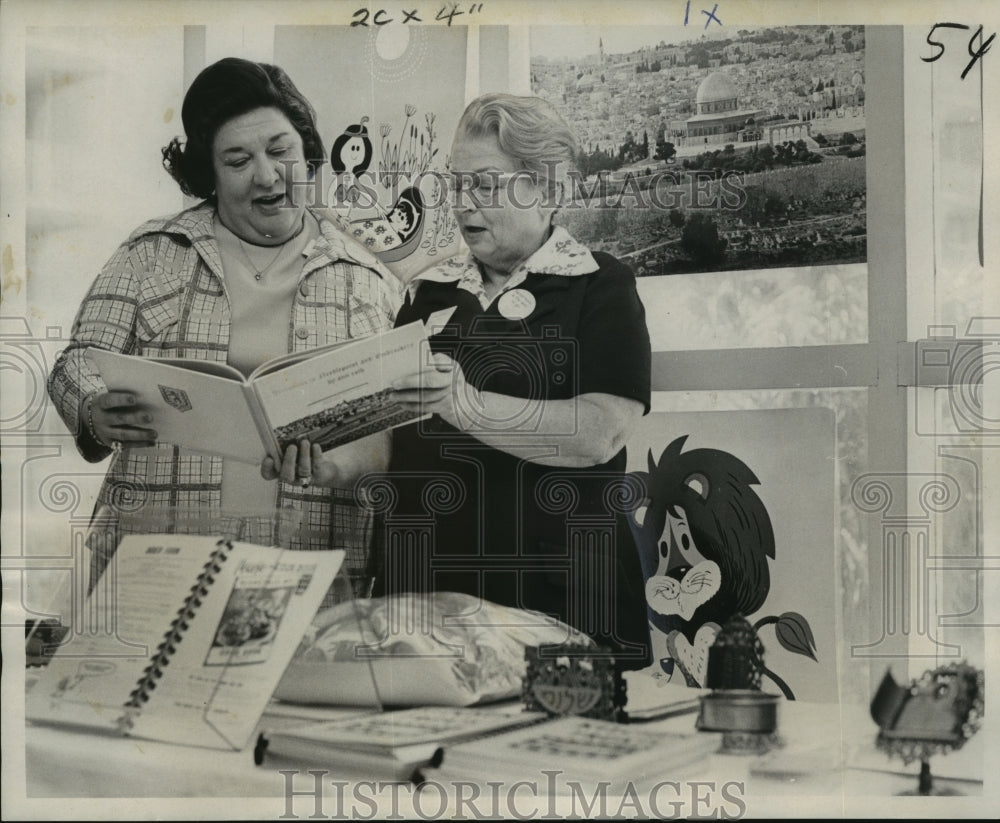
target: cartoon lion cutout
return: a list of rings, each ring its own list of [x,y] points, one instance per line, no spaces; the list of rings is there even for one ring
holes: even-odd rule
[[[735,615],[751,616],[763,606],[770,590],[769,562],[775,559],[775,540],[771,521],[765,506],[752,487],[760,484],[756,476],[742,461],[725,451],[703,448],[681,452],[687,436],[678,437],[666,447],[658,463],[648,454],[648,471],[630,474],[645,487],[642,503],[629,518],[644,572],[656,677],[670,681],[679,672],[688,686],[706,687],[709,650],[722,626]],[[777,638],[783,649],[815,659],[815,642],[807,619],[794,611],[761,618],[752,624],[755,630],[773,624]],[[764,667],[762,673],[772,679],[790,700],[795,694],[780,677]]]

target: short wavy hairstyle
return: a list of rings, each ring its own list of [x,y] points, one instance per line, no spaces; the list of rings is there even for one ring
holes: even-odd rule
[[[551,104],[539,97],[492,93],[475,98],[466,108],[456,130],[456,141],[462,137],[496,137],[501,150],[520,164],[523,170],[532,172],[551,184],[564,182],[570,170],[576,167],[579,151],[578,141],[569,126]]]
[[[311,176],[325,160],[325,149],[317,128],[314,108],[293,83],[284,70],[277,66],[228,56],[208,66],[199,73],[185,95],[182,107],[182,121],[186,138],[184,143],[176,137],[162,149],[163,165],[185,194],[214,201],[216,184],[212,160],[213,141],[221,127],[234,118],[260,108],[275,108],[283,113],[302,138],[305,157]]]

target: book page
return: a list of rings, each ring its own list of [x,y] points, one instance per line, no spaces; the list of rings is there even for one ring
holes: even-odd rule
[[[386,395],[393,381],[417,371],[423,354],[422,342],[427,339],[423,323],[415,322],[386,333],[362,339],[320,354],[285,368],[258,376],[253,383],[262,407],[282,449],[304,437],[328,450],[360,438],[416,419],[415,415],[388,401]]]
[[[441,744],[450,741],[467,739],[498,730],[536,722],[545,717],[543,713],[524,711],[519,707],[501,710],[464,709],[440,706],[430,706],[334,719],[324,722],[310,722],[284,728],[274,737],[287,740],[287,747],[294,750],[296,739],[323,743],[334,749],[343,747],[390,750],[394,748],[424,743]],[[284,750],[284,743],[275,747]]]
[[[312,349],[301,351],[291,352],[268,360],[253,370],[247,378],[247,382],[252,382],[262,375],[271,373],[311,358],[320,354],[352,344],[354,340],[349,339]]]
[[[248,395],[240,372],[223,364],[181,360],[161,361],[90,348],[88,355],[100,371],[109,389],[134,392],[142,406],[150,411],[159,440],[201,452],[220,455],[256,465],[262,461],[266,452],[248,403]]]
[[[681,769],[714,751],[719,745],[715,736],[693,731],[689,734],[667,731],[655,724],[632,725],[575,716],[566,716],[538,725],[499,734],[484,740],[475,740],[447,748],[444,757],[444,768],[453,771],[466,769],[465,764],[476,764],[474,769],[481,777],[537,777],[554,763],[570,778],[642,781],[653,768],[660,777],[669,777],[671,769]]]
[[[664,682],[648,676],[646,672],[627,671],[622,674],[626,682],[628,698],[626,710],[630,721],[637,722],[649,721],[681,714],[697,712],[700,707],[700,697],[710,694],[712,690],[693,687],[678,683]]]
[[[158,680],[145,710],[135,723],[134,735],[185,744],[239,749],[246,745],[278,682],[344,559],[344,551],[290,551],[235,542],[214,580]]]
[[[361,769],[365,775],[388,774],[394,779],[414,779],[417,768],[440,764],[444,746],[455,741],[472,739],[544,720],[544,713],[523,711],[520,706],[495,710],[467,709],[435,706],[363,714],[320,722],[315,721],[272,727],[263,731],[254,757],[275,756],[315,767],[336,764],[345,769]]]
[[[216,546],[216,538],[173,535],[132,535],[124,537],[104,574],[73,622],[71,634],[41,674],[29,693],[28,714],[34,720],[116,728],[131,694]]]

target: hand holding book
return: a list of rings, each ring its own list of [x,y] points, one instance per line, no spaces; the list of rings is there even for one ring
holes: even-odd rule
[[[110,390],[94,409],[98,439],[117,440],[132,446],[152,445],[148,434],[154,431],[159,441],[260,466],[266,454],[274,461],[273,469],[283,462],[288,447],[305,439],[328,451],[414,420],[421,414],[398,403],[390,388],[394,381],[419,370],[427,336],[424,324],[416,322],[376,335],[305,352],[297,352],[266,362],[248,376],[221,362],[190,359],[152,359],[94,348],[86,350]]]
[[[265,458],[261,467],[261,475],[266,480],[279,480],[305,487],[311,485],[326,487],[353,488],[355,482],[365,474],[388,467],[390,440],[386,433],[380,432],[324,453],[321,446],[304,438],[297,443],[288,446],[279,465],[269,456]]]
[[[92,438],[99,444],[111,448],[116,442],[133,446],[154,446],[157,441],[157,433],[155,429],[153,416],[149,410],[140,406],[132,392],[110,391],[92,395],[85,400],[82,409],[81,419],[85,421]]]

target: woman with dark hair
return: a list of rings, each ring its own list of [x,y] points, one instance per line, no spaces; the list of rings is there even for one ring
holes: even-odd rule
[[[184,193],[193,197],[211,200],[216,192],[216,178],[213,160],[213,142],[220,127],[237,117],[257,109],[271,108],[279,112],[300,137],[305,163],[310,175],[324,163],[325,150],[316,125],[314,109],[280,67],[248,61],[240,58],[223,58],[200,73],[186,94],[182,107],[182,117],[187,143],[175,138],[163,149],[164,165]]]
[[[357,504],[350,489],[356,476],[385,465],[389,438],[378,434],[323,455],[316,446],[289,447],[280,466],[262,455],[260,468],[185,450],[157,440],[156,422],[131,391],[109,391],[86,355],[92,346],[152,358],[188,358],[228,363],[246,374],[275,356],[381,332],[392,326],[396,304],[396,280],[372,255],[301,201],[317,168],[326,161],[312,107],[280,67],[227,57],[205,68],[190,86],[181,109],[186,140],[174,139],[163,151],[164,166],[185,193],[203,201],[177,214],[147,222],[134,231],[105,265],[80,307],[69,345],[57,360],[49,379],[49,394],[86,460],[96,463],[115,453],[97,503],[113,516],[128,510],[130,521],[156,521],[178,530],[184,525],[168,521],[178,511],[213,534],[223,513],[240,521],[240,539],[279,543],[292,548],[347,549],[347,574],[362,572],[367,562],[371,516]],[[92,582],[106,563],[111,547],[94,555]],[[279,521],[296,525],[285,534],[263,532]]]

